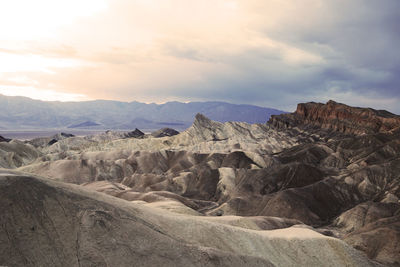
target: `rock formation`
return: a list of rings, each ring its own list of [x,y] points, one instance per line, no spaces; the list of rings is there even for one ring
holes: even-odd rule
[[[60,133],[50,137],[46,137],[36,138],[25,142],[31,144],[36,147],[41,147],[50,146],[58,142],[58,141],[72,137],[74,137],[74,135],[72,134],[62,132]]]
[[[156,138],[171,136],[173,136],[179,134],[179,132],[171,128],[162,128],[162,129],[152,132],[151,135]]]
[[[31,145],[30,144],[26,144],[18,140],[12,140],[9,142],[0,142],[0,168],[5,168],[12,169],[16,168],[33,163],[36,159],[43,155],[40,151]]]
[[[7,138],[5,138],[2,136],[0,136],[0,142],[8,142],[11,140]]]
[[[342,104],[330,100],[325,104],[311,102],[298,104],[297,109],[294,113],[281,115],[271,115],[270,123],[278,127],[293,127],[304,126],[308,127],[313,126],[324,129],[328,129],[348,134],[369,134],[381,132],[388,132],[394,130],[400,126],[400,116],[396,115],[384,110],[375,110],[368,108],[362,108],[352,107]]]
[[[223,265],[276,266],[305,265],[310,266],[333,265],[363,266],[374,265],[375,261],[390,266],[398,266],[400,262],[400,230],[399,226],[400,204],[400,134],[398,116],[384,111],[351,107],[331,101],[325,105],[313,103],[300,104],[296,113],[271,117],[270,124],[250,124],[238,122],[219,123],[198,113],[192,126],[177,135],[161,137],[147,135],[143,138],[132,138],[121,132],[108,132],[92,136],[63,138],[51,145],[35,146],[15,140],[8,143],[0,143],[0,163],[3,168],[15,168],[29,176],[8,170],[3,172],[4,209],[8,215],[3,218],[3,238],[7,241],[3,251],[10,251],[12,246],[24,252],[28,236],[43,243],[42,249],[49,247],[57,249],[68,247],[73,240],[60,241],[64,232],[79,233],[79,247],[65,253],[59,257],[51,256],[50,260],[62,266],[65,259],[72,262],[89,263],[126,265],[134,260],[144,264],[156,264],[158,259],[166,255],[173,255],[166,260],[165,265]],[[34,214],[48,214],[48,218],[38,218],[41,230],[30,235],[20,234],[17,230],[27,228],[28,223],[15,217],[18,211],[21,216],[36,218]],[[22,252],[3,262],[12,265],[28,260],[37,265],[48,263]],[[16,204],[22,196],[34,199],[36,213],[29,209],[18,210],[24,203]],[[106,250],[111,247],[119,248],[127,259],[117,259]],[[148,247],[161,248],[154,260],[148,258]],[[46,201],[62,204],[64,211],[50,208]],[[65,217],[75,218],[64,227],[60,222]],[[17,197],[7,193],[11,189],[22,193]],[[130,227],[138,227],[144,236],[137,233]],[[183,255],[181,261],[172,260],[178,254]],[[45,232],[50,233],[48,239],[42,239]],[[140,247],[138,239],[148,245]],[[125,238],[121,233],[129,233]]]
[[[135,128],[135,130],[130,132],[125,133],[125,137],[130,138],[142,138],[145,134],[141,131],[139,129]]]

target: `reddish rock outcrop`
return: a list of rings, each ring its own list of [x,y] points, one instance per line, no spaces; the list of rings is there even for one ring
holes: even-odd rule
[[[271,116],[269,123],[276,127],[281,128],[311,126],[335,131],[347,134],[357,134],[355,135],[390,132],[400,127],[400,116],[396,115],[384,110],[376,110],[369,108],[352,107],[330,100],[326,104],[311,102],[298,104],[297,109],[294,113]]]

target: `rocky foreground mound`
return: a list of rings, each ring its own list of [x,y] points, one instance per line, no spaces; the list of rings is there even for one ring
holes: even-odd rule
[[[376,261],[387,266],[400,266],[400,134],[398,116],[384,111],[351,107],[331,101],[326,104],[310,103],[300,104],[296,112],[273,117],[268,124],[251,124],[236,122],[219,123],[198,114],[190,128],[176,135],[157,138],[152,136],[140,138],[112,132],[94,136],[61,138],[56,143],[37,146],[13,140],[8,143],[0,143],[0,163],[3,168],[16,169],[26,176],[4,169],[3,185],[5,218],[1,221],[4,226],[5,256],[12,247],[19,252],[9,259],[17,264],[22,259],[32,260],[31,265],[43,265],[39,259],[33,263],[35,253],[46,253],[48,247],[64,247],[71,262],[77,262],[84,266],[92,263],[125,266],[132,260],[152,265],[165,256],[166,265],[207,265],[294,266],[368,266]],[[47,214],[48,223],[40,236],[50,242],[55,239],[63,239],[61,231],[74,232],[84,231],[81,239],[66,243],[38,246],[36,252],[26,257],[23,245],[30,238],[19,235],[19,228],[23,229],[38,214]],[[155,262],[148,258],[148,250],[140,250],[140,242],[156,248]],[[24,196],[31,198],[36,195],[35,208],[24,205]],[[32,193],[36,185],[46,188],[54,193]],[[159,233],[173,240],[155,244]],[[21,209],[26,220],[15,219],[16,210]],[[138,224],[144,227],[143,235],[137,234],[133,228]],[[125,253],[123,259],[115,259],[116,250]],[[65,222],[69,218],[70,227],[66,231],[60,221]],[[54,197],[58,198],[50,204],[42,204]],[[63,216],[57,213],[60,206],[64,207]],[[77,253],[76,243],[85,251]],[[56,180],[77,185],[58,183],[49,180]],[[110,217],[92,210],[105,211]],[[77,193],[81,198],[66,197]],[[183,258],[179,260],[173,258],[180,253]],[[45,178],[32,178],[34,174]]]
[[[265,231],[255,228],[232,226],[224,221],[201,219],[191,216],[179,215],[158,209],[147,207],[84,189],[78,186],[69,185],[4,171],[0,175],[0,206],[2,213],[0,220],[0,264],[10,266],[235,266],[375,266],[367,258],[344,242],[334,238],[324,236],[306,228],[293,227],[280,230]]]

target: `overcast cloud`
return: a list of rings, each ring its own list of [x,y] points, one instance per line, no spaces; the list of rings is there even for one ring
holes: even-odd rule
[[[127,101],[162,102],[173,100],[187,101],[202,100],[220,100],[236,103],[247,103],[289,110],[293,110],[298,102],[313,101],[324,102],[331,99],[351,105],[368,106],[400,113],[400,1],[396,0],[300,0],[281,1],[275,0],[215,0],[211,1],[181,0],[44,1],[30,1],[37,3],[30,7],[30,14],[23,11],[20,6],[29,1],[15,0],[16,4],[0,4],[0,53],[0,93],[28,96],[45,99],[73,100],[94,99],[111,99]]]

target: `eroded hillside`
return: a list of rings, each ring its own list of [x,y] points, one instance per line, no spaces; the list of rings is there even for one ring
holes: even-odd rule
[[[136,136],[111,132],[100,135],[82,137],[60,136],[47,140],[33,140],[24,143],[16,140],[0,142],[1,167],[15,170],[3,170],[1,187],[3,191],[2,206],[9,216],[2,217],[4,251],[17,250],[8,262],[4,255],[0,255],[0,260],[10,264],[25,261],[33,265],[41,264],[35,253],[27,254],[23,242],[33,239],[44,245],[36,247],[38,253],[60,238],[55,248],[69,247],[75,242],[74,249],[54,261],[61,266],[72,259],[75,265],[87,265],[91,262],[124,266],[141,255],[144,264],[153,264],[163,257],[167,258],[166,264],[225,266],[243,265],[258,266],[287,266],[299,264],[310,266],[332,265],[365,266],[379,263],[396,266],[400,264],[400,117],[384,111],[351,107],[331,101],[326,104],[310,103],[300,104],[295,113],[273,116],[268,124],[252,124],[233,122],[221,123],[213,121],[199,114],[190,128],[176,135],[161,137],[149,135]],[[31,231],[28,235],[18,233],[18,228],[27,229],[30,221],[41,227],[39,233],[49,233],[46,240]],[[114,247],[123,247],[124,260],[117,261],[107,249],[113,241]],[[160,248],[153,259],[146,258],[152,245]],[[142,237],[133,238],[138,224],[145,229]],[[67,232],[75,233],[72,237],[64,242],[62,235]],[[21,208],[30,196],[34,199],[28,208]],[[65,225],[58,221],[63,216],[72,220]],[[177,252],[184,256],[178,262],[173,260]],[[21,196],[9,194],[12,189],[21,192]],[[132,238],[120,236],[127,231],[132,234]],[[146,243],[142,248],[132,240]],[[63,215],[56,207],[64,207]],[[49,215],[45,218],[40,217],[43,212]],[[21,221],[19,216],[30,218]],[[71,186],[60,182],[80,185]],[[35,179],[32,175],[44,177]]]

